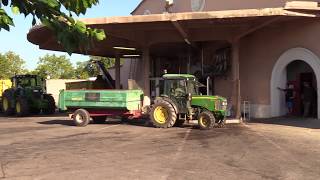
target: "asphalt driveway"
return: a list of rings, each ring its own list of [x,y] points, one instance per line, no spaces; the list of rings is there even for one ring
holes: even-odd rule
[[[258,121],[241,125],[229,125],[224,128],[207,131],[202,131],[191,126],[187,126],[183,128],[159,129],[147,127],[142,124],[120,124],[117,120],[101,125],[91,124],[84,128],[74,127],[71,121],[64,116],[49,117],[11,118],[0,117],[0,179],[175,179],[301,179],[320,179],[320,121],[314,120],[278,119]]]

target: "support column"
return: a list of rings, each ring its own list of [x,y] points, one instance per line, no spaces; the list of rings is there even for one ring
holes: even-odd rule
[[[240,81],[239,54],[239,46],[240,48],[239,40],[236,40],[232,42],[232,79],[233,85],[232,100],[232,104],[234,108],[235,116],[235,118],[240,119],[241,115],[241,102],[240,85]]]
[[[120,56],[118,55],[116,55],[115,62],[115,83],[116,89],[120,89],[121,88],[120,85],[120,81],[121,77],[120,73],[121,75],[120,70]]]
[[[142,71],[141,71],[143,74],[143,79],[144,85],[143,89],[144,93],[144,100],[143,105],[146,106],[150,105],[151,104],[150,91],[150,81],[149,77],[150,71],[150,52],[149,47],[145,47],[147,48],[144,48],[142,54],[143,52],[142,59],[143,63]]]

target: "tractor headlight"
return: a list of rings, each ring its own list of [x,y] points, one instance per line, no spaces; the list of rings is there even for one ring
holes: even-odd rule
[[[223,101],[222,104],[223,106],[227,106],[228,105],[227,101]]]
[[[40,91],[38,90],[33,90],[33,92],[37,93],[38,92]]]

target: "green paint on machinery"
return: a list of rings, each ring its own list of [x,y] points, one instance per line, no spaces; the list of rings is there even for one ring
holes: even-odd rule
[[[227,100],[220,96],[215,96],[201,95],[198,88],[204,86],[196,80],[195,76],[188,74],[167,74],[163,76],[163,87],[159,88],[163,90],[160,96],[156,98],[153,104],[151,109],[150,118],[155,127],[162,128],[169,128],[173,126],[180,126],[186,122],[192,120],[197,119],[199,125],[201,129],[210,129],[214,127],[219,127],[223,125],[225,120],[226,113],[227,107]]]
[[[139,90],[61,90],[59,98],[59,109],[64,110],[79,108],[90,109],[124,109],[130,111],[136,111],[141,109],[143,96],[143,91]]]
[[[226,110],[227,102],[225,98],[218,96],[193,96],[192,98],[191,105],[195,107],[201,107],[208,110],[213,112],[216,111],[216,113],[219,113],[224,116],[226,112]]]
[[[12,87],[4,91],[2,95],[2,109],[5,114],[8,115],[27,116],[31,114],[37,114],[41,112],[45,114],[53,114],[56,108],[54,98],[49,94],[45,93],[45,84],[43,79],[35,75],[17,75],[11,78],[12,83]]]

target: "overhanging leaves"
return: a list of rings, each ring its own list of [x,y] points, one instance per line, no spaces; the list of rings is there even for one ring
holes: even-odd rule
[[[76,15],[85,14],[87,9],[99,3],[99,0],[22,0],[0,0],[0,29],[10,30],[10,26],[14,26],[12,18],[2,9],[2,5],[6,6],[10,6],[14,14],[20,13],[26,16],[30,15],[33,16],[32,24],[34,25],[39,21],[46,26],[52,30],[55,34],[58,40],[69,54],[73,52],[78,49],[87,49],[91,46],[93,41],[100,41],[106,38],[106,36],[103,30],[97,29],[88,28],[84,23],[75,20],[71,15],[75,13]],[[61,11],[62,7],[68,11],[68,16],[65,12]]]

